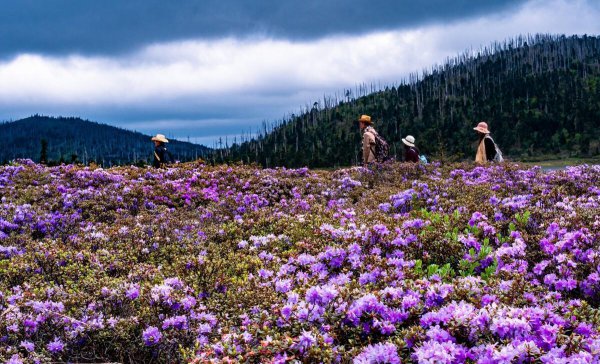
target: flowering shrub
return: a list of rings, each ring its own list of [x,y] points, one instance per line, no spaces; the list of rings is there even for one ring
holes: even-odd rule
[[[0,361],[13,363],[62,361],[83,362],[240,362],[427,363],[594,362],[600,360],[600,166],[579,166],[549,173],[508,164],[489,167],[387,164],[374,173],[361,168],[326,171],[267,169],[245,166],[209,166],[191,163],[163,170],[123,167],[105,170],[74,166],[44,167],[26,160],[0,168]]]

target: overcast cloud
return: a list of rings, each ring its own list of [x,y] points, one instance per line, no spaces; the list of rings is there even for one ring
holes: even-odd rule
[[[192,2],[182,2],[181,10],[165,3],[164,13],[178,13],[182,23],[157,18],[158,2],[151,1],[149,10],[141,11],[142,6],[135,0],[117,14],[111,36],[114,42],[104,40],[108,35],[88,29],[68,31],[69,19],[79,22],[78,13],[90,21],[106,22],[107,10],[84,7],[81,0],[79,8],[55,14],[58,23],[43,36],[21,28],[0,14],[0,33],[17,32],[1,47],[4,57],[0,62],[0,120],[16,119],[36,113],[52,115],[78,116],[151,134],[161,132],[183,139],[209,144],[220,136],[233,136],[257,127],[263,120],[276,120],[328,95],[338,93],[362,83],[397,84],[411,72],[420,71],[468,49],[474,49],[521,34],[549,33],[556,34],[600,34],[600,7],[596,1],[533,0],[523,4],[517,1],[491,2],[484,6],[470,6],[468,1],[456,2],[456,8],[446,6],[446,1],[430,1],[428,6],[401,9],[392,1],[376,11],[367,6],[364,24],[360,20],[362,12],[346,10],[337,18],[312,17],[316,8],[329,8],[333,2],[309,1],[302,7],[271,1],[264,2],[269,10],[248,6],[248,1],[222,3],[211,22],[199,15],[203,8],[194,7]],[[173,29],[154,31],[138,21],[135,35],[125,35],[131,27],[122,24],[132,11],[141,12],[145,19]],[[7,1],[10,12],[22,15],[26,6],[33,6],[34,1]],[[46,20],[36,21],[36,10],[32,10],[31,28],[41,31]],[[210,24],[219,29],[207,31]],[[47,1],[62,4],[66,1]],[[97,19],[91,16],[97,10]]]

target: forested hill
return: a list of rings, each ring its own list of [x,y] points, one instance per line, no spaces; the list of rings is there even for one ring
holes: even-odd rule
[[[419,75],[415,74],[398,84],[376,91],[373,86],[346,90],[343,96],[326,98],[297,115],[293,115],[264,128],[261,137],[242,137],[242,142],[219,152],[217,159],[255,161],[267,166],[285,165],[291,167],[299,166],[324,167],[354,164],[358,162],[360,137],[356,120],[360,114],[369,114],[374,118],[376,130],[391,143],[391,151],[400,157],[402,150],[401,138],[409,134],[414,135],[422,152],[435,158],[460,160],[474,158],[476,135],[472,128],[481,120],[487,121],[495,139],[505,154],[515,159],[542,154],[584,156],[599,154],[600,124],[600,37],[588,36],[539,36],[522,37],[493,45],[473,55],[460,56]]]
[[[0,123],[0,134],[2,138],[2,148],[0,148],[0,162],[4,163],[17,158],[29,158],[35,161],[40,161],[43,139],[47,145],[47,163],[72,162],[79,162],[87,164],[93,161],[104,166],[123,164],[138,164],[151,162],[153,154],[153,145],[149,136],[139,133],[107,125],[75,118],[56,118],[36,115],[31,117],[12,122]],[[174,140],[170,140],[168,148],[177,160],[185,161],[194,160],[206,155],[208,148],[203,146]]]

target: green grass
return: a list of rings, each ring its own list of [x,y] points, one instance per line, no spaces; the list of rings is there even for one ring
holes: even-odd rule
[[[554,159],[550,159],[534,161],[527,161],[522,164],[529,165],[538,165],[546,169],[552,169],[563,168],[567,166],[579,165],[584,164],[600,164],[600,155],[595,157],[587,158],[574,158]]]

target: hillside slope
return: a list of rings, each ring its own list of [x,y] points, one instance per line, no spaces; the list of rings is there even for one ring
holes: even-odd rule
[[[538,36],[525,38],[521,37],[484,49],[475,55],[462,55],[420,75],[415,74],[399,84],[376,91],[374,87],[361,86],[353,90],[345,90],[344,96],[326,98],[321,102],[316,102],[299,115],[292,115],[270,126],[264,125],[263,134],[257,138],[243,137],[243,142],[223,152],[224,160],[256,161],[266,166],[297,166],[326,167],[357,164],[360,136],[356,120],[360,114],[370,114],[374,119],[376,128],[390,143],[392,152],[399,158],[402,152],[401,138],[409,134],[414,135],[422,152],[437,158],[459,160],[473,158],[476,136],[472,129],[481,120],[487,120],[494,137],[506,155],[515,159],[543,154],[586,156],[600,155],[600,37]]]
[[[149,136],[139,133],[77,118],[51,117],[35,115],[31,117],[12,122],[0,124],[0,133],[3,137],[3,143],[4,147],[0,149],[0,162],[4,162],[18,158],[29,158],[36,161],[40,160],[42,139],[47,141],[47,161],[62,161],[71,162],[75,159],[86,164],[92,161],[105,165],[138,163],[151,161],[153,147]],[[167,146],[177,160],[188,161],[205,156],[209,149],[203,146],[190,143],[173,140]]]

